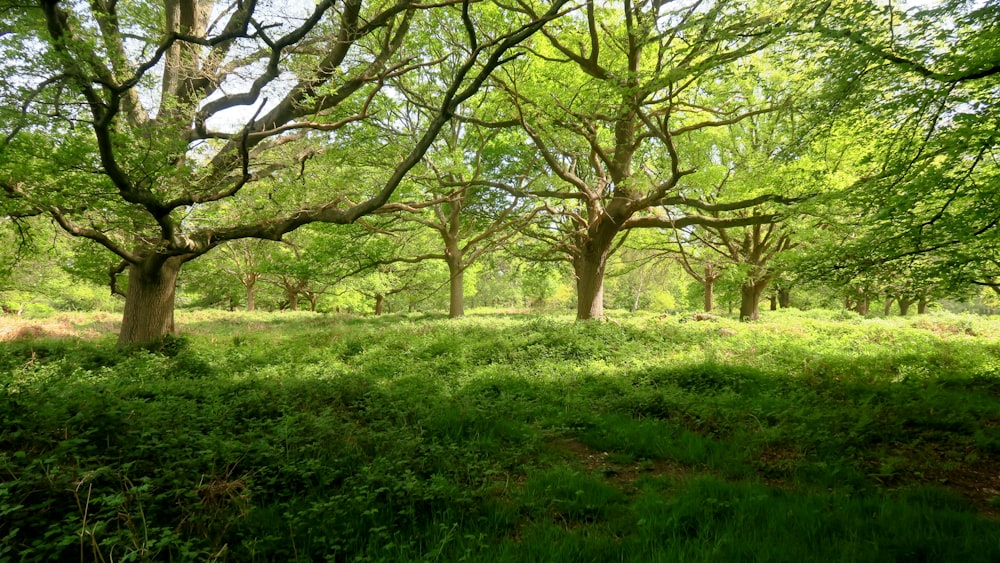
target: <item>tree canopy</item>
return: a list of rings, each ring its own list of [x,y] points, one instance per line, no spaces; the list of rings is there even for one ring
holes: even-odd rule
[[[175,288],[183,265],[225,244],[226,252],[206,271],[229,271],[251,304],[258,279],[284,279],[289,301],[319,290],[318,279],[339,280],[342,272],[386,276],[352,266],[367,243],[353,236],[302,235],[311,246],[306,262],[244,240],[278,241],[310,223],[350,224],[377,214],[393,227],[363,225],[364,239],[392,236],[400,218],[429,228],[440,240],[433,248],[407,234],[405,244],[386,243],[396,254],[371,260],[369,267],[436,258],[448,265],[453,316],[463,312],[462,274],[487,253],[508,250],[520,261],[562,259],[572,268],[579,320],[604,315],[604,280],[609,262],[637,228],[653,234],[643,245],[669,251],[708,292],[725,268],[736,268],[747,291],[744,311],[754,311],[765,287],[782,272],[770,259],[780,251],[809,257],[787,261],[797,279],[831,282],[872,297],[968,293],[969,285],[1000,288],[1000,198],[997,146],[1000,88],[1000,6],[990,1],[899,4],[863,0],[762,2],[625,0],[610,2],[355,0],[281,3],[270,0],[92,0],[88,2],[0,0],[0,204],[6,236],[19,236],[45,216],[65,232],[104,248],[112,288],[125,296],[121,345],[151,343],[172,331]],[[627,260],[642,263],[641,252],[633,244]]]
[[[48,214],[71,235],[91,239],[118,257],[129,278],[121,344],[152,341],[171,331],[174,289],[180,265],[225,242],[243,238],[278,239],[309,222],[349,223],[385,207],[408,171],[416,165],[460,104],[475,96],[490,74],[516,54],[511,50],[558,14],[566,0],[555,0],[532,19],[513,12],[500,24],[487,12],[488,31],[478,25],[480,5],[458,0],[439,3],[322,0],[314,5],[252,0],[230,4],[206,0],[183,0],[70,3],[42,0],[35,4],[13,4],[6,8],[10,22],[3,31],[7,85],[2,112],[7,116],[0,180],[13,216]],[[452,69],[431,99],[435,109],[413,142],[396,146],[398,136],[412,137],[412,133],[368,126],[367,121],[398,101],[389,81],[450,59]],[[437,57],[423,48],[437,21],[456,21],[450,53]],[[298,175],[312,174],[314,190],[274,196]],[[357,152],[341,162],[344,146],[369,147],[367,173],[356,174]],[[276,197],[291,204],[274,208],[267,203]],[[313,175],[314,159],[327,174]]]

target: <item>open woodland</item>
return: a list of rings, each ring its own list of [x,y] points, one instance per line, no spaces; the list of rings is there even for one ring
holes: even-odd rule
[[[1000,4],[995,0],[886,1],[572,0],[0,0],[0,561],[459,561],[949,561],[1000,561],[1000,100]]]

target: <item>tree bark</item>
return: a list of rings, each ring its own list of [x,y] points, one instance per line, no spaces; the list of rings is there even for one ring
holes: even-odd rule
[[[456,318],[464,316],[464,269],[462,268],[460,254],[457,258],[449,252],[447,262],[449,269],[450,276],[449,281],[450,298],[449,303],[449,318]]]
[[[591,320],[604,318],[604,281],[607,260],[611,252],[611,246],[618,232],[616,227],[603,225],[595,233],[591,234],[573,259],[574,272],[576,277],[578,306],[577,311],[577,320]]]
[[[384,301],[384,295],[378,293],[375,297],[375,304],[374,315],[378,316],[382,315],[383,311]]]
[[[928,300],[925,295],[921,295],[918,299],[917,304],[917,311],[918,315],[923,315],[927,313]]]
[[[769,296],[769,309],[772,311],[776,311],[778,308],[777,295],[773,294]]]
[[[897,299],[899,306],[900,312],[900,316],[907,316],[909,309],[913,302],[912,298],[906,297],[900,297]]]
[[[759,319],[759,304],[761,297],[769,282],[766,280],[758,281],[746,281],[741,286],[741,294],[740,317],[740,321],[754,321]]]
[[[574,267],[576,278],[578,305],[577,314],[577,320],[590,320],[599,319],[604,316],[604,278],[606,263],[606,252],[595,255],[584,255],[574,260]]]
[[[890,297],[886,297],[884,305],[884,316],[888,317],[891,313],[891,310],[894,299],[891,295]]]
[[[870,304],[871,300],[869,296],[865,293],[863,291],[859,291],[857,295],[857,301],[854,306],[854,311],[863,316],[869,315],[870,310]]]
[[[866,297],[862,297],[857,303],[854,310],[860,315],[865,316],[869,314],[870,310],[870,299]]]
[[[644,278],[640,273],[639,282],[635,297],[630,311],[634,313],[638,310],[643,289],[644,282]]]
[[[155,344],[174,332],[174,311],[176,283],[182,262],[181,257],[172,257],[165,260],[154,255],[139,264],[130,265],[128,269],[128,286],[126,293],[122,324],[118,342],[118,347],[146,346]]]
[[[255,311],[255,283],[251,282],[246,285],[246,294],[247,300],[246,311]]]
[[[785,309],[791,307],[791,294],[789,288],[778,288],[778,304],[780,308]]]

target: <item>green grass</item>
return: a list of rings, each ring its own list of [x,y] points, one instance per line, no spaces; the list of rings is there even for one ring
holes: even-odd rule
[[[579,324],[566,317],[484,315],[455,320],[416,315],[354,318],[298,314],[189,313],[178,317],[183,336],[158,353],[116,351],[113,337],[30,339],[0,343],[0,561],[618,561],[1000,561],[1000,322],[959,315],[870,321],[834,313],[780,312],[754,324],[690,321],[687,317],[617,316],[613,322]],[[82,316],[74,322],[93,328],[94,320]]]

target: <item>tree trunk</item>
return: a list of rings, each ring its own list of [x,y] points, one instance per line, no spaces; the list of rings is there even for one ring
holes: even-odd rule
[[[855,311],[859,314],[863,316],[867,316],[870,311],[870,298],[864,297],[860,299],[855,307]]]
[[[891,310],[894,298],[890,296],[885,299],[884,308],[884,316],[888,317],[891,313]]]
[[[634,313],[638,310],[643,289],[644,279],[640,272],[639,282],[635,297],[630,311]]]
[[[450,293],[449,308],[449,318],[456,318],[464,316],[464,271],[461,265],[461,258],[456,259],[450,257],[447,261],[450,275],[449,282]]]
[[[602,256],[601,258],[580,259],[574,260],[577,286],[577,297],[578,301],[577,320],[590,320],[602,318],[604,314],[604,305],[603,300],[605,260]]]
[[[871,298],[865,293],[859,290],[857,302],[856,302],[854,307],[854,311],[863,316],[867,316],[870,311],[870,306]]]
[[[246,311],[255,311],[255,282],[251,282],[246,285],[246,294],[247,300]]]
[[[778,309],[777,294],[773,294],[769,296],[769,308],[771,311],[775,311]]]
[[[785,309],[791,307],[791,296],[789,288],[778,288],[778,303],[780,308]]]
[[[118,347],[144,346],[157,343],[174,332],[174,310],[176,283],[182,262],[181,257],[172,257],[162,261],[155,256],[138,265],[130,265],[128,269],[128,280],[122,324],[118,341]]]
[[[917,311],[918,315],[923,315],[927,313],[928,300],[925,295],[921,295],[917,302]]]
[[[576,277],[578,306],[577,311],[577,320],[588,320],[599,319],[604,316],[604,280],[606,264],[614,234],[613,232],[607,240],[590,239],[573,261],[574,270]]]
[[[375,297],[375,305],[374,314],[377,316],[382,315],[383,311],[384,301],[384,295],[378,293]]]
[[[746,281],[741,286],[741,294],[740,317],[740,321],[754,321],[759,319],[759,301],[769,282],[763,279],[762,281]]]
[[[904,297],[900,297],[897,299],[899,306],[900,312],[900,316],[907,316],[909,309],[913,302],[912,298]]]
[[[311,294],[307,297],[310,303],[310,312],[316,312],[317,308],[319,294]]]

